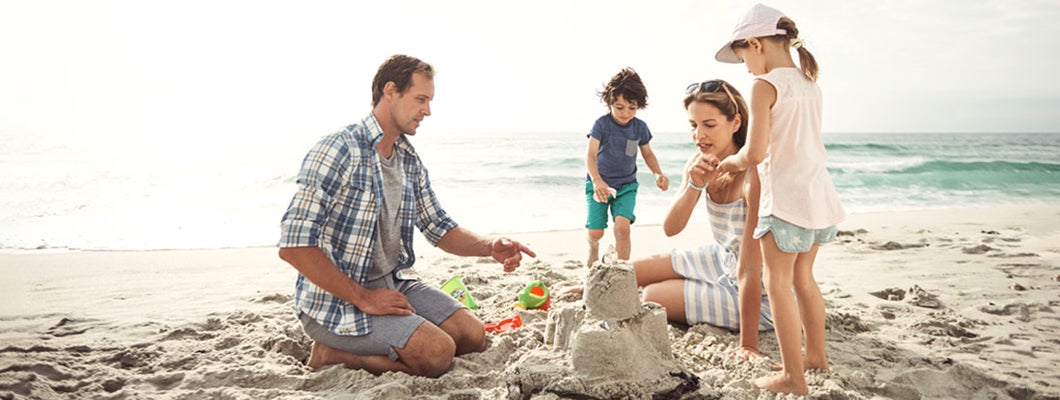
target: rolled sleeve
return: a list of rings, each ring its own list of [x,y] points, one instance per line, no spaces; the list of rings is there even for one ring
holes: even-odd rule
[[[445,234],[458,225],[441,206],[431,186],[426,168],[421,168],[418,183],[417,210],[417,226],[427,240],[435,247]]]
[[[346,157],[341,156],[347,152],[334,135],[323,139],[307,154],[300,169],[297,180],[298,187],[281,222],[281,235],[278,247],[318,246],[321,236],[321,228],[327,212],[331,205],[344,180],[342,171],[346,170]]]

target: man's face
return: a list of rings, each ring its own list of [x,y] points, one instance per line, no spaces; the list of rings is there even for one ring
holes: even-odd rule
[[[404,93],[398,94],[391,107],[391,114],[396,126],[400,128],[403,134],[414,135],[421,122],[425,117],[430,115],[430,104],[434,95],[434,84],[432,79],[421,73],[414,73],[412,77],[412,84]]]

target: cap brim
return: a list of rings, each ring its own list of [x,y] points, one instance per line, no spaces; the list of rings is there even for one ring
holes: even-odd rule
[[[732,48],[732,42],[728,42],[716,53],[715,58],[717,61],[725,63],[731,63],[738,64],[742,62],[735,53]]]

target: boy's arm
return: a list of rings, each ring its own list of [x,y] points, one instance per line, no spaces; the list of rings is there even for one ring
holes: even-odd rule
[[[588,141],[586,161],[586,165],[591,181],[593,185],[595,194],[597,198],[607,199],[610,194],[608,185],[602,178],[599,172],[597,162],[597,154],[599,150],[600,141],[594,137],[590,137]]]
[[[640,147],[643,159],[656,178],[656,186],[663,191],[668,191],[669,179],[661,170],[657,158],[649,144],[645,144]]]
[[[746,224],[739,256],[737,271],[738,293],[738,304],[740,316],[740,349],[738,353],[739,357],[746,360],[763,356],[758,349],[758,329],[761,310],[762,284],[762,259],[759,241],[752,236],[758,221],[758,205],[760,188],[756,169],[750,167],[745,174],[744,200],[747,205],[746,214]]]

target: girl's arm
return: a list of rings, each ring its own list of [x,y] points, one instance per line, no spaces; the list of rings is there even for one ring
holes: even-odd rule
[[[746,216],[746,224],[739,256],[737,271],[738,293],[738,304],[740,316],[740,349],[737,353],[739,357],[746,360],[763,356],[758,350],[758,329],[761,310],[762,288],[762,258],[758,239],[753,239],[753,233],[757,224],[758,216],[758,205],[760,188],[756,169],[750,168],[745,175],[744,200],[747,205]]]
[[[643,159],[656,178],[656,184],[659,189],[667,192],[669,184],[669,178],[662,172],[657,159],[649,144],[640,146]]]
[[[756,79],[753,84],[750,111],[749,131],[746,145],[742,147],[740,151],[733,155],[726,158],[718,165],[718,169],[723,172],[734,172],[744,170],[755,166],[763,161],[766,155],[769,144],[769,134],[771,122],[771,108],[775,103],[777,94],[775,89],[770,83],[760,79]]]

